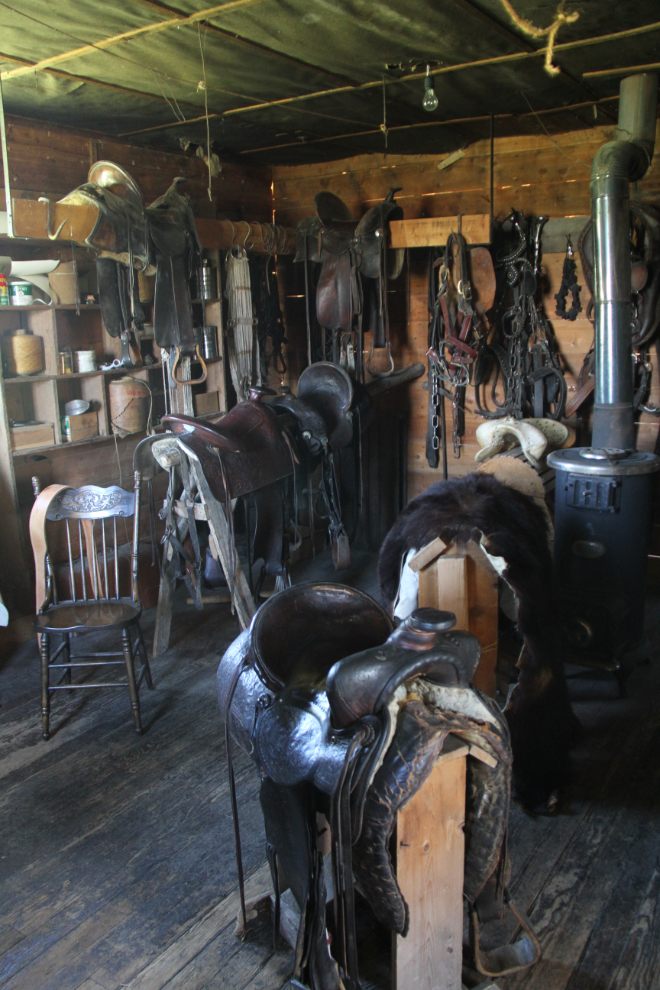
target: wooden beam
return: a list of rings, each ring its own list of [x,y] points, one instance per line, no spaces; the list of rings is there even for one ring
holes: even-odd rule
[[[224,250],[247,243],[248,249],[258,253],[267,253],[263,236],[267,228],[258,222],[241,221],[233,223],[227,220],[212,220],[197,218],[196,225],[203,248],[215,248]],[[65,223],[57,241],[70,241],[86,245],[87,238],[91,236],[98,218],[98,210],[93,206],[73,205],[53,202],[51,206],[51,228],[56,231],[61,222]],[[35,239],[48,240],[47,225],[47,204],[28,199],[13,199],[14,229],[16,236]],[[295,254],[295,229],[286,227],[285,244],[279,254]]]
[[[441,246],[446,244],[450,232],[459,232],[459,216],[452,217],[414,219],[390,222],[391,246],[395,248]],[[490,244],[490,215],[466,215],[461,217],[461,230],[468,244]]]
[[[2,80],[15,78],[46,69],[93,53],[111,48],[137,37],[164,31],[174,27],[179,27],[204,21],[210,17],[228,13],[240,8],[244,8],[260,3],[268,2],[268,0],[230,0],[230,2],[204,9],[181,19],[172,18],[106,38],[94,43],[44,59],[29,67],[6,70],[0,74]]]
[[[603,110],[603,104],[618,100],[620,95],[616,95],[599,99],[595,98],[567,106],[560,106],[536,111],[532,110],[519,113],[503,113],[493,115],[493,120],[497,121],[537,117],[572,111],[583,107],[598,106]],[[490,113],[476,116],[452,119],[434,119],[403,125],[396,125],[388,127],[388,133],[423,128],[467,124],[492,120]],[[380,134],[379,127],[364,131],[357,131],[309,139],[305,143],[309,145],[318,143],[339,142],[348,139]],[[241,150],[238,155],[254,154],[266,151],[300,146],[300,141],[294,141],[274,145]],[[163,127],[177,126],[168,124]]]
[[[617,68],[584,72],[582,78],[602,78],[621,75],[636,74],[647,72],[657,72],[660,68],[660,62],[656,62],[648,64],[633,66],[626,66]]]

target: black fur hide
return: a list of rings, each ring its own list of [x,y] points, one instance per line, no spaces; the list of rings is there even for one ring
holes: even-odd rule
[[[557,608],[554,601],[552,563],[547,540],[547,523],[535,501],[486,474],[475,472],[465,477],[438,482],[409,503],[385,539],[379,556],[379,576],[382,596],[389,606],[397,595],[402,560],[410,549],[420,549],[439,536],[447,543],[454,541],[462,546],[484,534],[489,552],[507,560],[506,578],[519,599],[518,630],[527,645],[520,677],[506,712],[512,739],[515,796],[530,810],[543,810],[551,794],[566,782],[570,765],[570,751],[579,736],[579,723],[571,709],[564,672]]]

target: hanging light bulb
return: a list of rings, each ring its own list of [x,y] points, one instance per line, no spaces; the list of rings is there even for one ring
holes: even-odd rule
[[[438,108],[439,102],[434,89],[434,80],[430,70],[430,65],[427,65],[426,75],[424,79],[424,96],[422,105],[425,110],[429,112],[433,112]]]

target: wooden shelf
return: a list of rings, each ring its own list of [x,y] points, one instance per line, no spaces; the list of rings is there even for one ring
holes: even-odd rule
[[[61,374],[53,375],[29,375],[11,378],[3,378],[4,384],[29,384],[39,382],[54,381],[63,381],[88,378],[101,375],[105,375],[135,372],[149,370],[159,370],[163,367],[161,363],[157,363],[150,365],[145,365],[132,368],[127,367],[123,367],[107,369],[98,369],[92,372]]]
[[[0,313],[7,312],[34,311],[70,310],[75,311],[78,307],[81,311],[91,311],[100,310],[100,305],[96,303],[92,304],[83,303],[81,302],[79,307],[74,304],[46,304],[48,303],[25,305],[4,305],[0,306]]]

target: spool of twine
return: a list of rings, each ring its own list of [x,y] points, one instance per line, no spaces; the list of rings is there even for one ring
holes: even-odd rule
[[[7,362],[8,370],[10,375],[14,374],[20,376],[37,374],[44,370],[43,343],[42,338],[37,335],[23,333],[19,332],[3,341],[3,348]]]
[[[142,272],[138,272],[138,285],[140,302],[145,303],[153,302],[155,294],[155,275],[149,275]]]

